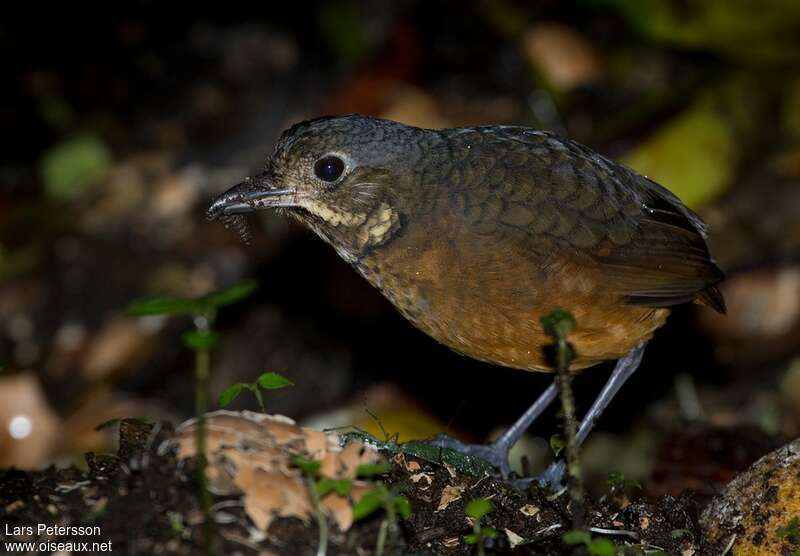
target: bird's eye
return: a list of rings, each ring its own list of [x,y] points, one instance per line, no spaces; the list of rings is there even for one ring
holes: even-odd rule
[[[328,182],[335,182],[342,174],[345,167],[345,163],[341,158],[332,155],[328,155],[317,160],[314,166],[314,173],[318,179]]]

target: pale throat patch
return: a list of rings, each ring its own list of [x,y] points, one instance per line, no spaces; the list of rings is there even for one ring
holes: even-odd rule
[[[399,226],[399,217],[396,211],[388,204],[384,202],[368,213],[362,212],[351,212],[319,203],[308,202],[303,204],[304,208],[333,227],[341,227],[356,228],[356,248],[361,249],[382,244],[389,239],[393,230]]]

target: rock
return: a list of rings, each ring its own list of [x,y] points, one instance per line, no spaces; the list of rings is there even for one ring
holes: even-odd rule
[[[713,500],[702,513],[700,521],[707,543],[707,554],[729,554],[733,556],[745,556],[791,554],[800,549],[800,438],[766,455],[728,484],[722,493]]]

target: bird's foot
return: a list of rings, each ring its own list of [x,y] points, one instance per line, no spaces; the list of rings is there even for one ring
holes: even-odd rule
[[[508,459],[510,447],[502,443],[476,444],[466,443],[442,433],[431,439],[430,444],[438,447],[452,450],[464,455],[479,458],[483,460],[499,471],[501,477],[505,479],[508,478],[511,471]]]
[[[552,462],[543,472],[533,479],[542,487],[547,487],[554,491],[558,491],[562,486],[564,478],[566,466],[566,462],[562,459],[557,459]]]
[[[466,443],[442,433],[436,436],[430,441],[431,445],[452,450],[464,455],[482,459],[496,469],[501,477],[514,487],[521,489],[527,489],[532,483],[536,483],[541,487],[557,491],[562,488],[566,467],[565,461],[560,459],[553,461],[539,476],[529,477],[511,477],[511,470],[509,462],[509,448],[502,443],[495,442],[486,444],[478,444]]]

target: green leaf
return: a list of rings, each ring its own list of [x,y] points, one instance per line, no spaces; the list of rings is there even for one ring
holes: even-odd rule
[[[800,517],[793,517],[786,526],[779,527],[776,532],[779,538],[800,538]]]
[[[321,464],[319,461],[307,458],[300,456],[293,456],[291,460],[292,465],[298,468],[302,471],[307,475],[311,476],[315,476],[318,472]]]
[[[94,431],[100,431],[117,425],[121,422],[122,418],[113,418],[103,422],[95,427]]]
[[[385,493],[383,490],[376,487],[365,494],[353,507],[353,520],[358,521],[372,514],[381,508],[383,499]]]
[[[268,372],[259,376],[256,382],[262,389],[278,389],[294,385],[294,383],[278,373]]]
[[[558,457],[560,453],[564,450],[566,446],[566,442],[563,436],[559,434],[555,434],[550,437],[549,443],[550,447],[553,452],[555,457]]]
[[[141,299],[133,302],[127,308],[128,313],[137,316],[165,315],[188,314],[197,313],[199,308],[194,300],[164,296],[160,296]]]
[[[323,3],[317,13],[317,21],[319,30],[338,60],[347,64],[355,65],[364,60],[370,52],[370,43],[364,16],[352,0],[335,0],[335,1]]]
[[[245,388],[249,385],[242,383],[235,383],[224,390],[221,394],[218,401],[219,405],[223,408],[228,406],[231,402],[237,398],[244,388]]]
[[[623,485],[625,478],[623,473],[617,471],[613,471],[608,473],[607,484],[612,488],[617,488]]]
[[[626,156],[623,161],[638,172],[659,183],[674,193],[688,206],[694,208],[707,204],[724,192],[736,175],[740,148],[731,121],[731,115],[719,110],[723,97],[718,94],[707,94],[699,99],[695,104],[668,122]]]
[[[464,536],[464,540],[467,544],[472,545],[476,544],[479,537],[475,534],[469,534]]]
[[[321,499],[331,492],[334,491],[341,496],[345,496],[350,492],[352,485],[352,481],[348,479],[340,479],[338,480],[326,478],[319,481],[315,486],[318,495]]]
[[[566,339],[568,335],[576,326],[576,322],[573,316],[568,311],[561,309],[557,309],[540,318],[545,334],[558,339]]]
[[[70,199],[76,197],[90,185],[99,180],[107,173],[111,165],[112,158],[108,149],[98,138],[91,136],[81,136],[71,138],[45,152],[39,163],[40,174],[44,183],[45,192],[49,197],[60,200]]]
[[[691,530],[686,529],[675,529],[670,532],[670,537],[677,540],[681,539],[687,536],[692,536]]]
[[[587,546],[590,553],[596,556],[616,556],[617,551],[615,545],[609,540],[605,538],[597,538],[592,540]]]
[[[409,517],[411,514],[411,508],[410,503],[406,497],[401,495],[399,495],[394,498],[393,504],[394,503],[395,510],[400,517],[404,519]]]
[[[362,431],[351,431],[342,434],[343,445],[352,440],[356,440],[376,446],[380,450],[395,454],[401,453],[408,454],[438,465],[445,463],[454,468],[457,472],[478,477],[483,477],[493,472],[493,466],[479,457],[465,455],[448,448],[444,448],[435,441],[410,441],[399,444],[392,440],[382,440]]]
[[[154,422],[144,417],[127,417],[123,419],[121,418],[113,418],[103,422],[95,427],[95,431],[100,431],[117,425],[123,420],[127,422],[132,423],[139,425],[150,425]]]
[[[182,334],[182,339],[185,346],[196,351],[201,350],[207,350],[213,348],[218,343],[219,335],[213,332],[207,331],[188,331]]]
[[[474,519],[479,520],[488,513],[492,511],[493,507],[492,503],[488,499],[482,498],[476,498],[469,501],[465,507],[464,511],[465,515]]]
[[[576,530],[572,530],[565,532],[562,536],[562,540],[565,544],[570,545],[574,545],[583,544],[588,545],[591,541],[591,535],[588,531]]]
[[[493,538],[497,537],[498,533],[498,532],[495,528],[491,527],[483,527],[481,530],[481,535],[484,537],[489,538]]]
[[[221,291],[211,293],[198,299],[198,302],[205,307],[214,309],[236,303],[248,297],[254,293],[258,286],[257,280],[248,280]]]
[[[369,464],[361,464],[356,469],[356,476],[362,478],[373,477],[386,474],[391,470],[391,466],[387,463],[373,463]]]

